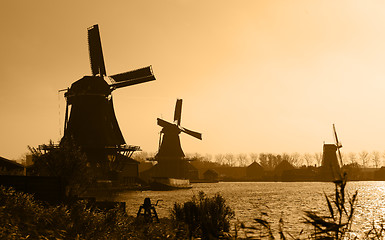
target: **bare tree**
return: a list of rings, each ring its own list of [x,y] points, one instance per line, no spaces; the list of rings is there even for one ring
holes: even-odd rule
[[[268,155],[264,153],[260,153],[262,154],[259,154],[259,159],[260,165],[264,168],[269,168],[268,159]]]
[[[218,154],[216,155],[215,156],[215,162],[221,165],[225,164],[224,163],[224,159],[225,159],[223,154]]]
[[[232,153],[227,153],[225,156],[225,160],[227,165],[232,166],[234,166],[235,161],[234,156]]]
[[[258,162],[259,156],[259,154],[257,153],[251,153],[250,152],[249,157],[252,163],[254,162]]]
[[[292,164],[295,166],[301,166],[303,163],[303,161],[301,157],[301,154],[297,153],[299,152],[295,152],[291,154],[290,155],[292,159]]]
[[[206,161],[211,162],[211,161],[213,157],[211,154],[205,154],[204,158],[205,160]]]
[[[309,166],[313,165],[313,160],[314,160],[312,155],[308,153],[305,153],[303,156],[304,161],[305,161],[307,166]]]
[[[321,152],[317,152],[319,153],[314,153],[314,155],[313,155],[315,160],[317,164],[317,166],[321,166],[322,162],[322,156],[323,156]]]
[[[356,154],[357,153],[352,152],[348,153],[348,158],[351,164],[356,163],[357,159]]]
[[[296,152],[291,154],[283,153],[282,156],[282,160],[285,160],[292,164],[292,165],[296,166],[300,165],[301,160],[300,158],[300,154]]]
[[[368,159],[368,157],[369,153],[367,151],[363,151],[359,153],[359,157],[362,162],[363,167],[367,167]]]
[[[247,155],[245,154],[238,154],[237,157],[238,165],[242,167],[247,165]]]
[[[374,163],[375,168],[378,168],[380,163],[380,153],[377,151],[373,151],[371,154],[373,163]]]

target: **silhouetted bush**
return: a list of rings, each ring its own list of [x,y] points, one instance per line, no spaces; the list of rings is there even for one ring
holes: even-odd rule
[[[66,182],[67,196],[81,195],[94,181],[94,175],[88,166],[88,161],[86,155],[79,146],[78,147],[70,137],[66,141],[62,141],[59,146],[55,146],[52,141],[47,145],[43,145],[50,151],[44,152],[39,148],[36,148],[28,146],[32,156],[33,165],[29,168],[29,174],[37,176],[48,176],[59,177]]]
[[[173,227],[171,221],[162,220],[160,224],[149,224],[138,221],[133,217],[128,217],[119,207],[108,211],[102,211],[88,207],[85,201],[76,202],[69,206],[62,205],[56,206],[46,206],[35,200],[31,195],[5,188],[0,185],[0,239],[67,239],[71,240],[75,239],[79,240],[88,239],[131,239],[135,240],[150,239],[178,239],[175,235],[176,232]]]
[[[171,212],[171,217],[174,222],[179,228],[184,227],[183,224],[187,225],[189,237],[200,237],[203,239],[217,239],[221,236],[223,236],[225,232],[229,232],[230,228],[230,220],[234,215],[234,213],[226,203],[224,198],[219,194],[217,194],[211,198],[206,196],[203,192],[199,192],[198,198],[194,195],[192,199],[182,204],[178,203],[175,203]]]

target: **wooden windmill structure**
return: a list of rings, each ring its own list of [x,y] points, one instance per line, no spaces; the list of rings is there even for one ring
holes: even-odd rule
[[[99,166],[105,164],[108,160],[114,159],[118,156],[129,156],[135,151],[141,149],[137,146],[133,146],[127,145],[122,134],[117,121],[114,110],[111,92],[117,89],[137,84],[155,80],[151,66],[110,76],[107,76],[103,55],[98,24],[88,28],[88,36],[89,54],[92,73],[92,76],[85,76],[75,82],[66,90],[65,97],[67,102],[65,115],[64,134],[62,141],[71,138],[84,150],[88,158],[91,163]],[[108,78],[110,83],[104,80]]]
[[[157,124],[162,127],[160,135],[158,152],[153,160],[159,162],[151,169],[153,177],[161,177],[184,178],[188,178],[193,179],[198,178],[197,171],[193,166],[189,163],[190,159],[185,158],[185,155],[182,149],[179,136],[182,132],[195,138],[202,140],[202,134],[188,129],[181,126],[182,104],[182,99],[177,99],[175,109],[174,116],[174,120],[172,123],[159,118],[157,118]]]
[[[323,147],[323,153],[321,171],[321,176],[322,180],[329,181],[337,181],[342,179],[341,167],[343,166],[342,160],[342,156],[340,150],[341,147],[342,149],[342,145],[338,138],[335,126],[333,123],[333,131],[335,142],[335,144],[324,144]]]

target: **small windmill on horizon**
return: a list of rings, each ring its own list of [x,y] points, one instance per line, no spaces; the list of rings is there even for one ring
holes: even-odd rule
[[[160,118],[157,118],[157,124],[163,128],[160,133],[159,146],[158,152],[155,157],[158,161],[184,158],[185,155],[181,147],[180,138],[179,136],[182,132],[200,140],[202,140],[202,134],[188,129],[181,126],[182,106],[182,99],[177,99],[175,109],[174,115],[174,119],[173,124]]]
[[[202,141],[202,134],[188,129],[181,126],[182,106],[182,99],[177,99],[174,114],[174,120],[172,123],[157,117],[157,124],[163,128],[160,133],[159,146],[158,152],[152,160],[158,163],[152,168],[148,170],[147,174],[151,175],[151,177],[164,177],[181,178],[198,179],[198,170],[189,163],[190,159],[185,158],[185,155],[182,149],[179,135],[183,133],[187,134]]]
[[[341,147],[342,149],[342,145],[338,138],[335,126],[335,124],[333,124],[333,133],[335,141],[335,144],[325,144],[324,142],[323,148],[323,152],[321,170],[321,178],[322,180],[331,181],[337,181],[342,179],[342,175],[341,168],[343,167],[342,156],[340,150]]]

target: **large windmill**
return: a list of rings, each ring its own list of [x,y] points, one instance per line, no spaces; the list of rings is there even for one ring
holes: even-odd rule
[[[179,136],[182,132],[187,134],[198,139],[202,140],[202,134],[185,128],[181,126],[182,99],[177,99],[176,104],[174,115],[174,120],[172,123],[159,118],[157,118],[157,124],[162,127],[160,135],[159,144],[159,148],[158,152],[153,160],[159,162],[147,173],[152,177],[161,177],[184,178],[188,178],[193,179],[198,178],[197,171],[193,166],[189,163],[190,159],[185,158],[185,155],[181,147],[180,138]]]
[[[107,158],[113,158],[117,155],[130,155],[140,147],[127,145],[120,130],[114,111],[111,92],[119,88],[155,80],[151,66],[110,76],[107,76],[103,55],[98,25],[88,28],[88,34],[89,54],[92,73],[92,76],[85,76],[71,85],[67,90],[65,94],[67,102],[65,117],[64,132],[63,140],[71,138],[84,149],[86,153],[92,162],[102,162]],[[108,78],[110,82],[109,84],[104,80]]]
[[[338,138],[335,126],[333,123],[333,133],[335,141],[335,144],[324,144],[323,149],[322,167],[321,169],[322,179],[328,181],[334,181],[341,180],[342,176],[341,172],[341,168],[343,165],[342,160],[342,156],[340,150],[342,146],[342,145]]]

